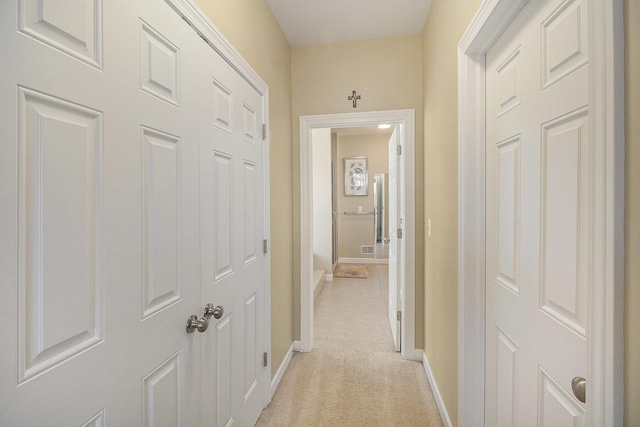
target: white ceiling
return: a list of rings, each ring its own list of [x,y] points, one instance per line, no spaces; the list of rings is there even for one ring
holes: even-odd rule
[[[431,2],[431,0],[267,0],[290,45],[294,47],[340,42],[422,34]]]

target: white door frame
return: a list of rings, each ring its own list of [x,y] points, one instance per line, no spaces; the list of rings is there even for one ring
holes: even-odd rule
[[[589,86],[590,131],[595,141],[606,141],[595,148],[596,165],[593,184],[595,221],[592,229],[597,256],[594,267],[594,280],[590,282],[589,297],[590,301],[588,326],[592,339],[588,344],[588,402],[585,425],[623,425],[623,314],[624,270],[623,259],[624,237],[623,223],[624,201],[624,65],[622,0],[585,0],[588,5],[589,27],[588,53],[590,64]],[[458,204],[458,348],[459,354],[458,377],[458,418],[460,426],[476,426],[484,424],[485,330],[485,54],[529,0],[484,0],[458,46],[459,145],[458,182],[459,187]]]
[[[219,31],[205,14],[190,0],[164,0],[179,15],[226,61],[235,69],[238,74],[262,96],[263,102],[263,123],[269,128],[269,89],[267,85],[238,52]],[[267,251],[265,255],[264,266],[265,287],[264,292],[264,320],[263,324],[265,341],[265,347],[264,351],[271,355],[271,284],[270,267],[271,263],[270,248],[270,177],[269,144],[269,132],[265,132],[263,143],[263,178],[264,204],[264,238],[267,242]],[[271,400],[273,393],[271,385],[271,357],[268,357],[264,373],[264,408]]]
[[[300,200],[301,222],[301,291],[300,345],[298,349],[304,353],[313,350],[313,293],[311,289],[313,278],[313,262],[312,239],[313,228],[312,209],[312,177],[311,130],[315,128],[339,128],[361,126],[373,126],[384,123],[395,125],[399,128],[403,149],[400,161],[405,172],[405,209],[406,215],[403,238],[406,251],[399,268],[404,270],[405,282],[400,285],[404,287],[403,324],[401,337],[403,358],[409,360],[422,360],[422,353],[416,358],[415,338],[415,164],[415,109],[402,110],[381,111],[305,116],[300,116]]]

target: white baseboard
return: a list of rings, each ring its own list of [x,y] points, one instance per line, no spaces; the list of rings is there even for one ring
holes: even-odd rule
[[[314,296],[314,300],[315,302],[322,291],[326,283],[326,280],[321,280],[315,287],[313,293]]]
[[[389,264],[389,260],[387,259],[362,258],[339,258],[339,263],[342,264]]]
[[[334,275],[333,277],[333,273],[329,274],[326,274],[325,277],[325,281],[329,281],[327,282],[333,281]]]
[[[291,344],[291,345],[285,357],[281,363],[276,373],[271,382],[271,398],[274,394],[281,381],[283,376],[287,369],[293,356],[294,349],[295,345],[295,342]]]
[[[301,352],[302,346],[301,341],[297,340],[295,342],[294,340],[293,347],[294,345],[293,351],[297,352]]]
[[[446,427],[452,427],[452,423],[441,395],[425,354],[423,351],[422,358],[422,362],[434,396],[438,408],[444,425]]]

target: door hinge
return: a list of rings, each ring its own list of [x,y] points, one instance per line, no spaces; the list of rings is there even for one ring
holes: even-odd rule
[[[397,154],[398,156],[402,155],[402,147],[403,146],[399,145],[397,147]]]
[[[397,311],[397,320],[400,321],[402,320],[402,313],[401,311]]]
[[[268,242],[265,238],[263,241],[263,253],[266,254],[268,253]]]
[[[398,228],[397,231],[397,238],[402,239],[403,235],[403,230],[400,228]]]
[[[262,138],[264,141],[267,137],[267,126],[266,124],[262,124]]]
[[[266,352],[264,352],[263,357],[264,367],[267,367],[268,365],[268,353]]]

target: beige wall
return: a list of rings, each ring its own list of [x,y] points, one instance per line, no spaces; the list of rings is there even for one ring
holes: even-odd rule
[[[270,138],[271,232],[271,287],[272,309],[272,373],[276,371],[293,341],[293,276],[292,269],[293,249],[292,224],[293,220],[292,193],[292,163],[291,116],[291,50],[279,26],[265,0],[194,0],[199,8],[204,11],[219,30],[268,85],[270,100],[269,110],[270,120],[269,134]]]
[[[424,349],[453,424],[457,425],[457,306],[458,302],[457,285],[457,110],[457,45],[480,4],[480,0],[433,0],[423,35],[423,71],[424,121],[425,219],[431,218],[431,236],[425,236],[425,326]]]
[[[625,425],[630,427],[640,425],[640,405],[638,400],[640,395],[640,261],[640,190],[640,40],[640,2],[636,0],[625,0],[625,81],[626,137],[625,210],[625,318]]]
[[[332,233],[333,228],[332,199],[332,170],[331,166],[332,156],[332,143],[331,128],[312,129],[312,140],[313,174],[312,178],[313,210],[313,248],[314,270],[321,269],[327,274],[331,274],[333,270],[332,255],[332,246],[333,242]],[[311,283],[311,290],[315,289],[317,283]]]
[[[422,236],[424,225],[423,207],[422,164],[423,150],[421,57],[422,52],[420,36],[403,37],[294,48],[291,55],[292,67],[293,118],[294,214],[294,246],[295,318],[299,319],[300,284],[299,258],[300,248],[300,205],[298,180],[299,174],[299,117],[303,115],[329,114],[402,109],[416,109],[416,236]],[[416,345],[421,349],[423,342],[423,282],[424,272],[422,262],[416,262]],[[362,97],[355,110],[347,97],[355,89]],[[423,240],[419,237],[416,241],[417,259],[424,259]],[[299,320],[295,320],[295,335],[299,338]]]
[[[339,258],[373,258],[373,255],[362,255],[360,245],[374,245],[374,215],[344,215],[344,212],[357,212],[360,205],[364,212],[372,212],[374,208],[373,183],[374,173],[388,173],[389,158],[388,153],[388,146],[391,135],[370,135],[338,136],[337,153],[338,198]],[[368,196],[345,196],[344,179],[344,157],[368,157]]]

